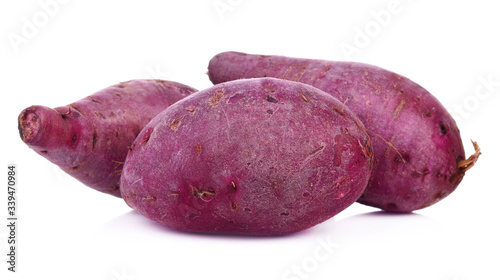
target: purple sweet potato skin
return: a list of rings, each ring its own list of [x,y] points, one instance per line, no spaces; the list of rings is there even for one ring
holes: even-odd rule
[[[86,185],[101,192],[120,197],[119,182],[122,167],[130,146],[143,127],[155,116],[170,105],[196,91],[192,88],[179,83],[160,80],[132,80],[127,82],[123,82],[99,91],[85,98],[66,106],[58,107],[54,109],[37,105],[29,107],[22,111],[18,119],[20,135],[22,140],[33,150],[58,166],[63,170]]]
[[[304,84],[269,78],[243,80],[225,83],[198,92],[174,104],[154,118],[140,133],[126,159],[121,180],[121,193],[127,204],[147,218],[174,229],[191,232],[255,235],[283,235],[308,228],[333,216],[356,201],[366,187],[372,166],[372,152],[370,139],[359,119],[339,101],[324,92]]]
[[[458,166],[459,162],[465,159],[464,149],[456,123],[440,102],[421,86],[400,75],[375,66],[352,62],[341,62],[273,56],[253,55],[234,52],[225,52],[215,56],[209,63],[209,78],[215,84],[241,78],[273,77],[305,83],[321,89],[337,98],[358,115],[364,124],[372,139],[375,158],[374,168],[368,186],[358,202],[393,212],[409,212],[432,205],[452,193],[461,181],[465,171]]]

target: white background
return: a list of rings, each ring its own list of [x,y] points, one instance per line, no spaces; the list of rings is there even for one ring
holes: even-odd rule
[[[407,0],[323,1],[208,0],[204,1],[127,1],[27,0],[23,1],[2,1],[0,5],[1,157],[2,182],[0,192],[0,225],[1,279],[94,279],[98,280],[195,279],[422,279],[432,280],[500,279],[499,184],[498,180],[500,80],[500,7],[493,1],[414,1]],[[458,119],[467,155],[472,153],[471,137],[480,144],[483,154],[475,167],[469,171],[456,191],[440,203],[409,215],[390,215],[356,203],[332,219],[303,232],[284,237],[260,238],[190,234],[176,232],[150,222],[133,211],[121,200],[87,188],[32,151],[20,140],[17,129],[17,115],[26,107],[37,104],[53,107],[68,104],[115,83],[137,78],[159,78],[177,81],[201,90],[212,85],[205,74],[210,57],[226,50],[336,60],[353,60],[377,65],[411,78],[434,94]],[[18,165],[18,273],[7,272],[7,177],[7,166],[10,162]]]

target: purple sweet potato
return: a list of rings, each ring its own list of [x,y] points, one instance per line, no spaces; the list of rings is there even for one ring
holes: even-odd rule
[[[292,58],[279,56],[250,55],[242,53],[228,52],[216,55],[209,63],[209,78],[214,84],[242,78],[273,77],[305,83],[321,89],[335,97],[355,112],[364,124],[372,139],[375,158],[374,168],[368,186],[358,202],[390,211],[399,212],[408,212],[430,206],[452,193],[461,181],[466,171],[473,166],[480,153],[475,142],[476,153],[466,160],[459,131],[454,120],[438,100],[422,87],[407,78],[375,66],[359,63]]]
[[[254,235],[281,235],[308,228],[333,216],[356,201],[365,188],[369,178],[372,164],[372,151],[370,139],[362,124],[354,113],[333,97],[313,87],[301,83],[269,78],[243,80],[225,83],[198,92],[171,106],[154,118],[139,134],[125,162],[121,179],[121,193],[127,204],[144,216],[156,222],[178,230],[194,232]]]
[[[152,118],[170,105],[196,91],[192,88],[179,83],[159,80],[133,80],[115,85],[102,90],[69,105],[52,109],[44,106],[31,106],[22,111],[18,119],[20,138],[33,150],[58,166],[63,170],[89,187],[105,193],[120,197],[119,182],[121,171],[129,148],[140,131]]]

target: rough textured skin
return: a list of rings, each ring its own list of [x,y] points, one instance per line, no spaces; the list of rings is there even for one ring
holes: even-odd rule
[[[196,91],[192,88],[175,82],[156,80],[132,80],[106,88],[72,104],[52,109],[44,106],[31,106],[22,111],[18,118],[20,137],[33,150],[58,166],[63,170],[86,185],[99,191],[120,197],[119,180],[121,172],[128,150],[137,135],[146,124],[156,115],[170,105]]]
[[[281,235],[308,228],[333,216],[356,201],[363,191],[369,179],[372,163],[372,151],[369,137],[359,119],[339,101],[324,92],[307,85],[276,79],[267,78],[243,80],[221,84],[194,94],[171,106],[157,116],[141,131],[126,159],[121,180],[121,190],[123,198],[130,206],[149,219],[178,230],[194,232],[254,235]]]
[[[273,77],[302,82],[321,89],[337,98],[358,115],[371,135],[375,157],[375,164],[369,184],[359,202],[389,211],[400,212],[408,212],[430,206],[450,194],[461,181],[472,160],[466,162],[459,131],[453,119],[437,99],[419,85],[402,76],[375,66],[359,63],[292,58],[279,56],[250,55],[236,52],[227,52],[216,55],[209,63],[209,78],[215,84],[241,78],[266,77]]]

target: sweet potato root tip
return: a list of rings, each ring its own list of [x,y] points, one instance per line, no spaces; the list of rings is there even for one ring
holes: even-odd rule
[[[61,113],[62,118],[65,119],[66,117],[67,116],[71,114],[72,109],[72,105],[68,105],[68,111],[64,113]]]
[[[18,121],[18,127],[20,136],[22,140],[26,143],[33,141],[37,136],[41,128],[41,121],[38,115],[34,112],[29,110],[24,110],[21,114]]]
[[[471,155],[468,159],[462,160],[458,162],[458,166],[461,172],[464,173],[473,167],[476,163],[478,159],[481,154],[481,151],[479,146],[476,141],[471,140],[472,143],[475,151],[475,153]]]

